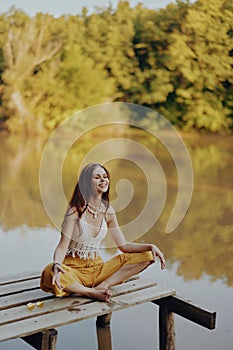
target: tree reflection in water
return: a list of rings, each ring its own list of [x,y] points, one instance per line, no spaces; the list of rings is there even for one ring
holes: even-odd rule
[[[128,129],[116,136],[127,136],[143,144],[151,150],[160,162],[165,173],[168,187],[166,204],[162,214],[157,223],[138,241],[158,242],[166,257],[169,265],[174,263],[178,264],[177,273],[186,280],[199,279],[204,275],[208,275],[213,281],[219,279],[229,286],[233,285],[232,204],[232,196],[233,190],[231,186],[232,177],[231,164],[232,143],[230,137],[214,136],[199,136],[195,138],[183,138],[190,152],[194,170],[194,189],[193,196],[189,210],[181,224],[170,234],[164,234],[167,221],[175,202],[177,193],[177,175],[175,167],[168,153],[160,143],[151,140],[150,136],[138,130]],[[5,235],[11,229],[24,225],[31,227],[44,227],[51,224],[41,201],[39,186],[39,165],[45,141],[41,140],[19,139],[1,136],[0,162],[1,186],[0,194],[1,212],[1,225]],[[109,162],[108,166],[112,175],[112,198],[116,198],[115,184],[122,178],[129,180],[133,185],[134,191],[132,200],[127,209],[118,213],[120,224],[124,224],[139,214],[146,202],[146,177],[136,165],[124,159],[117,159]],[[77,177],[78,167],[84,155],[96,144],[104,139],[105,133],[102,126],[101,131],[97,129],[83,136],[78,144],[73,145],[64,163],[63,174],[64,191],[69,199]],[[62,211],[59,203],[55,203],[55,210]],[[106,245],[109,245],[110,238],[106,238]],[[155,185],[159,186],[155,178]],[[57,191],[53,187],[50,191]],[[53,168],[47,171],[52,172]]]

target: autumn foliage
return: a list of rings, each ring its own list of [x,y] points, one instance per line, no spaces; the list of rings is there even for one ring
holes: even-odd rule
[[[101,103],[117,101],[130,102],[147,106],[158,111],[179,128],[189,131],[194,130],[210,132],[227,132],[232,128],[233,62],[233,8],[231,0],[199,0],[194,3],[180,0],[169,5],[164,9],[156,10],[146,9],[141,3],[132,9],[127,1],[120,1],[116,10],[110,8],[98,9],[90,15],[85,7],[81,15],[66,15],[56,18],[50,15],[38,13],[35,17],[30,17],[21,11],[14,8],[0,15],[0,128],[15,132],[39,133],[45,130],[52,130],[71,114],[86,107]]]

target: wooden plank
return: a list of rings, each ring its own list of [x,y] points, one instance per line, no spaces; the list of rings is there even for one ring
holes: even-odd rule
[[[26,280],[33,279],[39,279],[40,277],[41,272],[35,271],[31,271],[33,272],[26,272],[17,274],[13,274],[6,276],[0,278],[0,285],[10,284],[13,283]]]
[[[53,329],[49,329],[42,332],[41,332],[28,336],[21,338],[30,345],[37,350],[55,350],[56,346],[57,336],[57,330]]]
[[[93,300],[89,298],[79,298],[75,297],[73,298],[69,297],[62,299],[52,297],[54,298],[44,301],[44,306],[40,308],[36,307],[36,303],[34,303],[34,310],[28,310],[26,304],[17,307],[4,310],[0,310],[0,327],[5,324],[9,324],[18,321],[31,318],[34,318],[38,316],[50,313],[53,313],[57,311],[64,310],[68,308],[76,307],[83,304],[93,302]]]
[[[139,279],[140,277],[140,275],[138,274],[133,276],[132,276],[128,278],[128,279],[124,281],[124,283]]]
[[[132,291],[136,291],[158,285],[157,284],[157,282],[147,279],[139,279],[135,280],[129,280],[129,282],[125,282],[125,283],[114,286],[111,287],[111,289],[114,297],[115,296],[116,296],[128,293]]]
[[[31,277],[25,274],[18,276],[15,275],[6,279],[7,283],[0,283],[0,297],[16,293],[21,293],[28,290],[35,289],[39,289],[40,287],[40,276],[38,276],[38,273],[34,272],[35,273],[31,273]],[[139,275],[136,275],[127,280],[125,283],[139,279]],[[12,279],[15,278],[15,280]]]
[[[37,290],[33,290],[20,293],[15,295],[11,295],[5,296],[0,298],[0,310],[2,310],[22,305],[28,303],[29,301],[34,302],[40,300],[44,300],[54,298],[54,296],[50,294],[46,293],[39,289],[35,289]]]
[[[170,310],[171,311],[182,317],[202,326],[209,329],[214,329],[216,326],[216,312],[210,311],[203,308],[194,304],[190,301],[188,301],[178,296],[170,296],[165,300]],[[163,304],[163,300],[157,300],[152,302],[156,303],[154,304],[161,305],[162,302]]]
[[[175,350],[175,332],[174,315],[170,310],[168,306],[167,305],[165,300],[164,300],[160,303],[159,314],[159,350]]]
[[[51,299],[44,301],[44,306],[41,308],[34,308],[33,310],[29,311],[26,307],[27,302],[31,302],[30,298],[24,305],[0,311],[0,325],[11,323],[16,321],[25,319],[35,317],[39,315],[50,313],[80,305],[86,303],[93,302],[90,298],[73,297],[61,298],[63,299],[52,297]],[[156,282],[148,280],[142,280],[138,280],[129,282],[119,285],[112,287],[113,296],[121,295],[130,292],[147,288],[156,285]]]
[[[39,289],[40,287],[40,281],[37,279],[32,279],[28,280],[18,282],[2,285],[0,287],[0,297],[8,295],[20,293],[25,291],[35,289]]]
[[[3,285],[7,284],[16,283],[22,281],[33,279],[40,279],[41,273],[40,271],[33,271],[31,272],[25,272],[17,274],[13,274],[5,276],[0,278],[0,286]],[[139,279],[140,275],[136,275],[131,277],[126,282],[134,280]]]
[[[46,329],[54,328],[76,322],[86,319],[96,317],[107,313],[116,311],[147,302],[174,294],[176,290],[159,285],[158,285],[144,289],[110,298],[111,300],[107,302],[98,302],[98,301],[87,304],[75,306],[68,309],[51,313],[20,321],[15,322],[13,328],[11,323],[1,326],[1,332],[0,341],[2,341],[14,338],[22,337],[45,330]]]

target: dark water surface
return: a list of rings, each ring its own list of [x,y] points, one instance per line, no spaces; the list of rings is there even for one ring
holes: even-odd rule
[[[153,265],[143,273],[145,277],[152,278],[176,289],[177,294],[211,310],[217,311],[217,329],[210,331],[176,316],[176,341],[178,350],[194,350],[198,349],[229,350],[233,349],[233,237],[232,220],[233,216],[232,201],[233,190],[232,185],[232,137],[208,136],[183,137],[190,153],[194,172],[194,188],[192,200],[188,212],[179,226],[170,234],[165,234],[165,226],[175,202],[177,193],[177,177],[176,170],[169,155],[159,143],[153,143],[148,137],[134,131],[130,136],[150,149],[159,161],[166,175],[167,187],[166,203],[161,215],[152,228],[140,237],[137,241],[157,243],[165,255],[168,264],[164,272],[160,271],[159,264]],[[0,218],[1,222],[0,267],[1,276],[15,273],[42,269],[52,258],[53,251],[59,239],[59,230],[51,223],[41,202],[38,171],[44,144],[42,140],[30,139],[19,140],[1,137],[0,162],[0,175],[1,179],[0,200],[1,207]],[[111,336],[112,350],[147,350],[158,349],[158,307],[149,303],[115,313],[112,318],[111,333],[107,330],[96,332],[94,319],[59,328],[58,350],[87,349],[98,349],[99,338],[99,349],[106,350]],[[107,164],[112,176],[112,195],[113,201],[117,196],[117,184],[123,178],[128,180],[131,184],[126,192],[131,193],[130,202],[118,215],[120,224],[125,224],[140,213],[146,200],[146,175],[134,164],[124,159],[115,159]],[[87,151],[101,140],[98,133],[94,135],[85,136],[67,157],[64,164],[63,175],[63,182],[65,193],[69,198],[76,180],[78,165]],[[0,350],[12,350],[31,349],[28,345],[19,339],[0,343]],[[115,249],[103,249],[103,257],[106,259],[117,253]],[[109,238],[107,238],[104,246],[109,246]],[[56,203],[59,212],[63,209]],[[48,173],[53,172],[48,167]],[[159,184],[155,181],[155,186]]]

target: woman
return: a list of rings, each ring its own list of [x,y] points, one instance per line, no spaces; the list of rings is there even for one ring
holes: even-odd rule
[[[106,301],[111,297],[111,292],[110,287],[122,282],[129,277],[142,271],[159,257],[161,264],[161,269],[165,268],[165,262],[162,252],[153,244],[144,244],[128,242],[121,231],[118,224],[115,212],[109,204],[109,173],[105,167],[96,163],[92,163],[83,168],[69,204],[62,226],[62,230],[60,240],[54,252],[54,261],[46,267],[42,273],[41,280],[41,289],[47,292],[51,292],[60,297],[72,294],[89,297],[95,299]],[[107,234],[107,230],[109,230],[114,241],[123,254],[117,255],[107,262],[103,261],[99,254],[99,248],[101,242]]]

